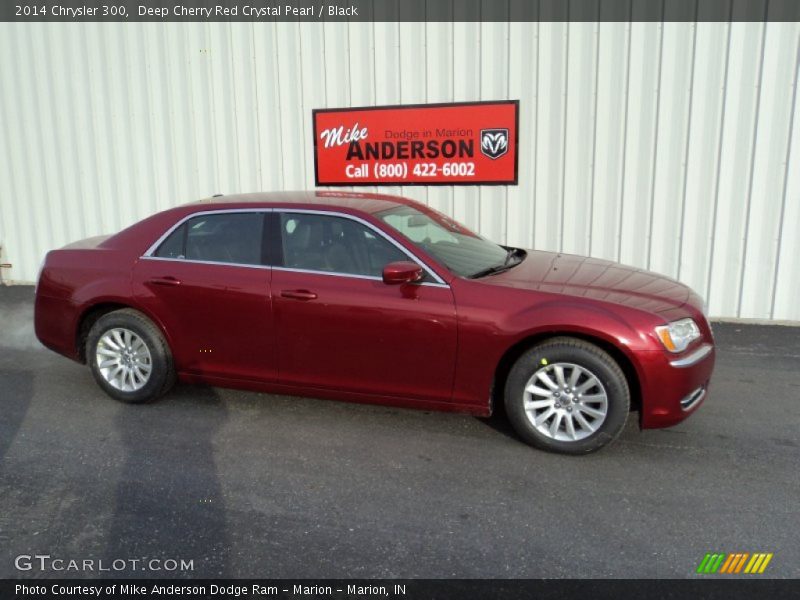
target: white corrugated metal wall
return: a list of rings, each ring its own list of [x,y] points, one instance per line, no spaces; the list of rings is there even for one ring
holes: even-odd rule
[[[14,263],[5,280],[32,281],[45,251],[79,238],[117,230],[154,211],[215,193],[313,187],[311,112],[312,108],[509,98],[520,100],[520,186],[494,187],[381,188],[425,201],[491,238],[514,245],[588,254],[644,267],[679,278],[708,298],[712,316],[800,320],[800,135],[795,124],[800,27],[798,23],[394,23],[0,24],[0,240],[3,261]]]

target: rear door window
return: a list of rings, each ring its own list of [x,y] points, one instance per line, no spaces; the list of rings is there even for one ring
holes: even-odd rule
[[[241,213],[223,213],[199,215],[188,220],[170,234],[153,254],[157,257],[195,261],[250,265],[263,265],[263,235],[265,214],[256,212],[243,212]]]

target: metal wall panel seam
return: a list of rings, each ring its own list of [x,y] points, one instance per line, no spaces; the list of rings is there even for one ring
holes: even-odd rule
[[[423,84],[425,103],[429,102],[428,68],[428,56],[429,52],[428,41],[428,33],[427,24],[426,22],[422,28],[423,66]],[[422,200],[426,205],[430,205],[429,192],[427,187],[418,188],[420,195],[424,195],[424,200]]]
[[[185,119],[185,111],[175,111],[180,99],[185,98],[184,79],[186,69],[180,63],[176,64],[176,60],[172,59],[167,62],[168,68],[163,72],[166,79],[165,91],[166,95],[167,117],[172,126],[166,136],[169,144],[171,159],[172,173],[169,179],[169,197],[163,199],[162,208],[166,208],[181,197],[178,177],[174,177],[175,173],[183,174],[186,169],[186,162],[190,152],[182,152],[179,146],[182,140],[178,138],[176,127],[182,127]],[[165,47],[172,51],[173,40],[168,33],[176,28],[164,28],[164,36]],[[179,72],[176,77],[174,71],[177,66]],[[131,217],[131,223],[136,221],[135,215]],[[127,35],[119,35],[120,39],[127,38]],[[126,88],[124,96],[130,95]]]
[[[298,102],[301,107],[305,106],[305,100],[304,71],[303,65],[304,49],[302,29],[300,22],[296,23],[297,31],[298,55],[297,73],[295,75],[299,82],[299,95]],[[303,160],[300,169],[302,173],[302,180],[304,184],[309,181],[305,159]],[[304,140],[307,133],[304,115],[301,113],[300,122],[300,129]],[[301,156],[305,157],[305,151],[301,147],[300,152]]]
[[[229,62],[224,60],[227,46],[224,42],[226,24],[224,22],[221,26],[212,28],[209,32],[209,39],[211,43],[211,48],[209,66],[212,84],[211,93],[214,99],[212,106],[213,113],[211,117],[213,122],[219,160],[220,180],[227,189],[236,188],[238,177],[238,162],[232,162],[231,135],[233,128],[230,122],[232,115],[229,104],[228,91],[232,84],[228,70]],[[218,66],[221,59],[224,63],[222,67]]]
[[[541,23],[539,20],[541,13],[541,1],[537,0],[536,47],[536,64],[535,87],[535,105],[532,112],[535,125],[533,136],[534,157],[533,158],[533,180],[531,186],[533,197],[533,204],[531,212],[530,235],[532,249],[536,247],[536,231],[535,222],[537,211],[538,197],[538,193],[536,184],[538,172],[539,144],[539,113],[538,106],[540,98],[540,86],[541,54],[540,35]]]
[[[722,151],[724,139],[726,110],[728,102],[728,80],[730,57],[730,48],[732,29],[731,23],[727,23],[727,35],[724,72],[722,88],[723,90],[723,96],[720,114],[717,156],[717,160],[711,224],[710,247],[705,289],[703,293],[703,298],[708,302],[710,296],[711,286],[711,278],[713,270],[714,259],[716,244],[715,244],[718,209],[719,202],[720,178],[722,167]]]
[[[164,199],[164,209],[190,191],[180,185],[185,182],[185,187],[195,190],[195,186],[190,184],[192,168],[192,162],[196,159],[197,149],[190,119],[191,111],[180,110],[180,106],[190,94],[190,89],[188,79],[190,71],[188,67],[189,55],[184,51],[184,56],[178,55],[168,61],[169,68],[166,72],[167,83],[166,87],[168,108],[168,120],[172,124],[169,135],[173,173],[170,179],[170,196]],[[165,29],[165,44],[170,54],[174,54],[174,48],[187,48],[184,28],[169,27]],[[127,34],[119,37],[127,39]],[[135,215],[132,221],[136,220]]]
[[[251,41],[251,53],[252,57],[251,66],[251,73],[253,80],[253,90],[255,102],[254,111],[256,130],[255,140],[257,153],[256,172],[259,190],[264,190],[262,168],[263,170],[263,160],[261,142],[261,138],[258,134],[262,129],[261,125],[260,106],[258,84],[257,70],[255,41],[256,37],[255,22],[250,23]]]
[[[371,97],[373,105],[378,105],[377,80],[377,66],[378,60],[376,48],[376,25],[374,21],[369,24],[371,35],[372,70],[372,92]],[[378,186],[373,186],[372,191],[376,192],[380,191]],[[373,4],[373,10],[374,8],[374,2]]]
[[[458,75],[453,77],[454,100],[474,100],[479,98],[480,86],[480,70],[474,67],[479,64],[480,47],[479,42],[480,31],[478,22],[461,23],[453,30],[454,48],[461,50],[453,54],[453,72]],[[454,192],[453,216],[472,229],[477,230],[479,216],[476,216],[478,197],[478,189],[474,187],[458,187]]]
[[[511,54],[511,24],[509,21],[506,25],[506,98],[511,98],[511,71],[510,66],[511,62],[510,58]],[[508,217],[509,197],[511,193],[509,186],[504,186],[503,191],[504,197],[504,212],[502,221],[503,233],[502,238],[503,244],[508,244]],[[516,147],[517,147],[515,159],[519,165],[520,158],[518,154],[520,146],[517,142]],[[511,15],[511,0],[507,1],[507,14]],[[514,191],[518,193],[519,188],[515,186]],[[519,179],[519,171],[517,168],[517,178]],[[519,106],[518,109],[518,120],[519,122]],[[516,132],[517,137],[520,132]]]
[[[784,221],[789,234],[781,237],[780,255],[782,259],[779,265],[775,295],[775,310],[774,319],[791,319],[800,320],[800,304],[797,300],[797,291],[800,286],[800,237],[795,234],[800,228],[800,158],[796,150],[800,147],[800,129],[797,125],[800,115],[794,115],[795,124],[792,132],[790,160],[792,164],[789,168],[786,186],[787,203],[785,207]],[[800,102],[795,102],[794,112],[800,112]],[[797,80],[797,72],[794,79]]]
[[[64,106],[67,107],[68,114],[75,114],[79,99],[73,89],[76,78],[73,73],[69,73],[68,68],[70,51],[74,48],[70,34],[72,30],[63,28],[57,24],[52,24],[53,29],[60,32],[60,44],[52,50],[57,53],[60,63],[59,75],[62,79],[61,84],[64,91]],[[66,122],[68,136],[71,141],[69,148],[69,155],[71,159],[78,161],[77,168],[73,169],[71,190],[75,198],[88,199],[88,195],[84,193],[84,176],[80,168],[80,158],[83,153],[82,143],[83,137],[75,118],[60,119]],[[76,232],[82,238],[86,238],[86,224],[88,220],[84,202],[76,202],[77,206],[70,211],[74,217],[74,227],[71,232]]]
[[[483,72],[481,58],[483,54],[483,23],[479,23],[477,27],[477,38],[476,42],[478,47],[477,57],[478,55],[478,84],[477,89],[478,99],[483,99],[482,91],[483,89]],[[479,186],[476,190],[477,201],[476,222],[476,228],[479,232],[481,228],[481,218],[483,213],[482,198],[482,187]],[[483,6],[481,3],[480,10],[482,12]]]
[[[566,190],[565,186],[566,170],[568,113],[569,105],[569,62],[570,46],[569,44],[571,23],[566,20],[564,74],[563,111],[563,123],[561,133],[562,137],[561,150],[561,166],[560,200],[559,231],[558,248],[561,253],[564,249],[565,203],[566,199]],[[569,19],[569,13],[570,5],[568,1],[567,6],[567,16]]]
[[[159,90],[159,106],[161,142],[165,148],[164,157],[166,166],[162,183],[164,193],[158,194],[158,210],[163,209],[170,200],[174,201],[179,173],[176,146],[174,142],[175,121],[171,102],[174,95],[172,88],[174,81],[171,73],[172,67],[172,50],[173,46],[168,36],[169,26],[164,26],[157,29],[158,34],[159,54],[165,58],[163,67],[158,70]],[[115,59],[111,64],[117,63]]]
[[[107,206],[100,199],[114,196],[107,191],[107,169],[103,169],[103,155],[101,151],[102,145],[98,137],[102,134],[101,122],[103,106],[100,100],[101,95],[96,92],[98,77],[94,76],[97,70],[93,62],[93,56],[97,55],[91,51],[93,32],[92,27],[85,27],[85,34],[82,38],[85,45],[84,51],[89,79],[87,87],[87,98],[91,115],[92,129],[92,137],[90,142],[94,155],[94,166],[97,172],[97,195],[95,199],[94,213],[97,218],[97,230],[110,230],[106,215]]]
[[[42,247],[47,240],[52,238],[52,223],[42,205],[46,201],[48,186],[46,174],[40,171],[37,165],[42,154],[41,128],[36,118],[32,118],[31,114],[34,110],[36,93],[35,84],[35,79],[27,72],[23,78],[19,64],[15,66],[16,89],[22,90],[23,96],[22,104],[19,108],[21,120],[20,126],[23,132],[24,146],[23,156],[27,158],[25,162],[29,185],[30,193],[26,199],[32,219],[31,223],[40,224],[33,228],[31,238],[36,240],[38,247]],[[22,43],[17,45],[17,52],[21,47],[29,62],[27,66],[31,68],[31,44],[30,35],[26,35]]]
[[[347,95],[347,104],[352,105],[353,92],[352,88],[354,80],[352,76],[351,61],[352,60],[351,53],[352,52],[349,25],[343,25],[345,33],[347,54],[347,60],[345,64],[347,72],[347,78],[348,84],[345,88]]]
[[[640,24],[632,29],[629,59],[631,63],[629,83],[628,123],[626,142],[626,160],[631,167],[626,169],[623,184],[625,206],[623,210],[620,243],[620,257],[621,261],[644,269],[647,258],[647,237],[653,169],[652,154],[656,131],[656,110],[658,82],[658,63],[661,23],[654,22]]]
[[[621,158],[620,191],[618,223],[618,227],[615,233],[616,237],[616,258],[617,262],[621,262],[623,224],[625,201],[625,181],[627,165],[627,148],[629,117],[630,83],[630,71],[632,48],[632,25],[629,21],[627,25],[627,44],[625,74],[624,110],[622,144]],[[633,5],[631,0],[630,7],[630,14],[632,18]]]
[[[452,66],[453,38],[453,24],[449,22],[439,23],[425,23],[425,34],[427,54],[426,59],[426,85],[427,101],[434,103],[453,101],[453,87],[454,75]],[[430,207],[447,213],[452,211],[452,202],[453,186],[441,186],[433,192],[428,194],[427,202]]]
[[[218,189],[217,191],[221,193],[224,185],[220,178],[221,168],[220,146],[216,120],[214,116],[216,113],[216,98],[214,92],[214,75],[212,61],[213,59],[212,52],[214,52],[212,40],[211,31],[213,24],[208,22],[203,24],[205,32],[205,39],[208,46],[209,58],[206,62],[207,83],[207,90],[209,102],[209,117],[211,125],[211,130],[210,132],[213,145],[214,159],[214,163],[216,166],[216,178]]]
[[[719,181],[720,192],[718,196],[719,209],[717,218],[718,226],[715,239],[715,263],[712,267],[710,291],[707,298],[711,310],[724,315],[735,317],[738,299],[739,281],[737,275],[742,255],[741,245],[744,229],[744,223],[752,140],[755,123],[755,113],[762,28],[760,24],[737,23],[731,23],[730,59],[726,98],[726,113],[736,116],[725,121],[725,142],[722,148],[721,175]]]
[[[50,177],[54,180],[55,189],[59,191],[57,197],[61,196],[66,188],[66,175],[64,165],[64,154],[61,150],[65,143],[59,127],[61,123],[56,112],[56,104],[48,101],[45,106],[40,109],[39,114],[43,117],[40,121],[39,127],[44,126],[49,133],[50,142],[47,146],[46,162],[53,164]],[[38,39],[36,45],[36,51],[42,53],[35,58],[46,64],[41,65],[42,71],[38,74],[43,80],[44,93],[40,97],[48,98],[59,97],[56,91],[57,84],[53,71],[53,66],[44,40]],[[64,212],[63,204],[51,196],[48,200],[48,213],[53,219],[57,232],[55,238],[60,243],[66,243],[69,239],[69,223]],[[55,38],[48,35],[45,29],[48,25],[37,29],[37,33],[43,32],[51,42],[51,49],[55,44]]]
[[[652,168],[650,188],[650,196],[648,233],[646,243],[646,268],[650,269],[652,254],[652,237],[654,218],[654,212],[656,181],[658,162],[658,143],[660,124],[660,112],[662,81],[663,48],[664,34],[664,0],[662,0],[662,20],[659,26],[659,40],[658,67],[656,97],[655,120],[654,135],[652,157]]]
[[[192,145],[191,152],[193,159],[192,163],[189,168],[191,174],[191,178],[195,184],[193,189],[199,196],[203,193],[199,184],[200,180],[200,161],[199,150],[202,146],[198,143],[197,136],[198,127],[196,118],[197,104],[194,92],[193,63],[193,51],[187,58],[185,67],[186,85],[186,93],[189,106],[188,114],[189,132],[187,132]],[[188,34],[186,29],[181,29],[182,35],[181,39],[185,47],[192,48],[189,39]],[[195,27],[193,26],[188,32],[191,32]]]
[[[280,78],[280,64],[277,28],[279,23],[275,22],[272,25],[272,45],[274,50],[273,59],[274,71],[278,76],[278,81]],[[284,136],[283,131],[283,122],[284,124],[283,113],[284,107],[282,102],[281,93],[275,94],[278,104],[277,119],[275,119],[278,129],[278,139],[282,140]],[[280,151],[276,153],[279,157],[281,167],[280,174],[281,187],[285,188],[285,174],[284,153]]]
[[[692,46],[692,57],[689,78],[689,88],[688,92],[689,104],[683,165],[683,184],[677,257],[677,279],[680,279],[682,263],[682,255],[684,235],[686,207],[686,197],[688,181],[688,172],[689,152],[691,140],[692,128],[692,121],[694,102],[694,83],[697,47],[697,22],[692,24],[693,29]],[[695,17],[697,16],[698,6],[698,0],[696,0],[695,7]]]
[[[792,91],[791,86],[794,76],[797,27],[793,24],[769,22],[765,51],[765,63],[761,94],[761,116],[755,162],[750,229],[747,240],[748,259],[745,264],[745,277],[741,313],[758,318],[768,318],[771,304],[770,287],[773,283],[773,276],[780,225],[778,221],[782,204],[783,185],[785,173],[784,165],[791,112]]]
[[[0,163],[0,168],[5,174],[3,180],[8,182],[11,196],[15,198],[23,197],[17,175],[19,162],[18,153],[13,152],[11,129],[9,125],[10,119],[0,118],[0,132],[3,136],[0,140],[0,157],[5,157]],[[21,219],[21,210],[17,209],[17,203],[7,201],[7,195],[3,195],[0,199],[0,208],[5,208],[0,213],[0,258],[0,262],[11,261],[13,254],[9,254],[9,240],[14,235],[19,238],[23,230]],[[0,99],[5,107],[7,100],[6,95],[17,89],[15,78],[11,67],[7,67],[5,63],[12,55],[13,38],[9,36],[0,36],[0,49],[5,43],[9,46],[0,55]],[[27,265],[28,253],[24,251],[21,242],[16,242],[20,249],[18,258],[13,258],[13,263],[16,270],[23,270]],[[5,280],[4,273],[0,270],[0,281]],[[11,247],[12,252],[17,248]]]
[[[394,84],[398,84],[399,74],[396,68],[388,68],[397,64],[394,58],[399,51],[399,45],[393,41],[398,39],[399,23],[375,22],[371,26],[374,32],[373,36],[375,45],[374,66],[374,101],[376,105],[386,104],[393,99],[397,98],[400,94],[393,94],[389,81],[394,80]],[[386,193],[398,193],[400,188],[383,186]],[[390,62],[394,62],[395,64],[390,66]],[[382,188],[376,187],[376,191]]]
[[[169,97],[170,78],[164,74],[169,68],[169,63],[167,58],[162,66],[154,71],[153,78],[158,84],[152,87],[157,91],[158,100],[154,105],[155,109],[154,113],[158,120],[156,126],[159,136],[156,151],[161,170],[158,178],[159,190],[155,197],[156,205],[156,210],[161,210],[173,194],[176,183],[176,177],[174,157],[175,151],[171,140],[174,123],[170,116]],[[157,56],[168,57],[171,50],[166,41],[166,26],[151,28],[155,36],[155,44],[149,48],[155,48]],[[114,61],[104,63],[103,71],[108,73]],[[110,94],[108,92],[113,91],[113,85],[106,88],[106,100]],[[113,123],[108,123],[106,130],[113,131]],[[105,35],[105,28],[101,27],[101,35]],[[104,48],[109,45],[104,42],[100,46]],[[118,185],[118,178],[114,177],[115,185]]]
[[[40,38],[43,28],[34,28],[28,37],[30,48],[32,64],[26,75],[34,82],[35,96],[33,105],[37,116],[36,123],[37,140],[41,147],[39,153],[39,163],[40,175],[44,181],[46,195],[41,201],[48,217],[50,237],[56,244],[65,244],[68,239],[68,233],[64,230],[65,222],[63,208],[58,199],[64,191],[64,182],[60,141],[55,125],[57,120],[52,103],[47,100],[56,96],[53,92],[53,77],[50,63],[46,60],[44,40]]]
[[[455,101],[456,97],[455,88],[456,73],[455,68],[455,57],[456,49],[455,45],[456,27],[455,21],[450,25],[450,38],[449,36],[451,73],[450,80],[450,101]],[[447,214],[453,215],[455,211],[456,187],[450,186],[449,204]],[[454,15],[455,11],[455,0],[451,0],[451,14]]]
[[[535,78],[535,38],[527,34],[533,30],[534,23],[514,22],[509,25],[510,29],[508,53],[508,88],[506,94],[508,98],[532,98],[529,102],[519,104],[519,136],[517,140],[519,185],[509,189],[504,220],[506,235],[505,244],[530,248],[528,225],[532,218],[529,212],[532,204],[532,197],[530,193],[531,179],[530,174],[532,150],[533,126],[531,111],[535,104],[534,92]]]
[[[238,186],[237,191],[245,191],[242,179],[241,141],[239,123],[240,118],[239,109],[239,87],[236,77],[236,66],[235,62],[236,52],[234,46],[234,40],[240,39],[234,33],[234,25],[231,21],[227,23],[228,37],[227,35],[229,67],[230,72],[229,77],[232,83],[230,87],[232,115],[233,119],[234,149],[234,154],[236,162],[238,168],[235,169]]]
[[[745,268],[747,257],[747,241],[749,229],[756,150],[758,135],[759,116],[763,76],[763,71],[767,29],[767,21],[761,24],[762,31],[757,90],[754,123],[750,153],[750,163],[744,226],[742,257],[740,266],[738,294],[736,317],[740,318],[743,299]],[[765,19],[768,5],[765,3]]]
[[[95,104],[90,80],[87,85],[79,86],[79,92],[83,97],[85,109],[79,118],[84,119],[86,127],[84,140],[87,144],[86,153],[87,163],[89,158],[93,158],[92,167],[97,166],[98,146],[95,142],[97,126]],[[91,175],[95,169],[87,169],[85,175],[88,179],[90,194],[86,194],[86,199],[90,204],[87,213],[92,215],[91,221],[87,222],[86,232],[102,228],[101,208],[98,204],[102,198],[101,189],[101,177]],[[80,50],[80,59],[77,63],[83,76],[88,80],[90,75],[90,67],[87,36],[85,26],[78,36],[77,45]]]
[[[484,101],[492,100],[507,92],[507,81],[505,81],[505,71],[499,66],[508,61],[508,46],[506,38],[509,24],[505,23],[481,23],[481,37],[484,50],[481,55],[480,62],[480,69],[483,74],[480,92],[480,99]],[[497,186],[479,186],[479,229],[480,233],[500,243],[504,243],[504,230],[507,213],[507,190]]]
[[[778,237],[776,241],[776,257],[771,290],[771,296],[769,318],[774,319],[775,306],[777,293],[778,281],[778,275],[780,266],[781,250],[783,234],[785,224],[784,220],[786,209],[789,169],[791,154],[795,112],[797,93],[798,70],[800,70],[800,37],[795,34],[798,38],[794,72],[795,75],[793,84],[790,116],[788,132],[785,162],[783,188],[779,221]]]
[[[593,121],[591,161],[591,171],[589,208],[588,225],[588,249],[587,253],[592,257],[593,243],[593,230],[591,225],[593,221],[594,212],[596,175],[597,171],[596,165],[597,131],[598,99],[599,93],[599,66],[601,35],[600,23],[595,23],[595,63]]]
[[[324,107],[330,106],[328,99],[329,98],[328,67],[327,37],[326,30],[326,23],[323,22],[320,26],[321,31],[322,45],[321,43],[322,54],[321,61],[323,66],[322,73],[322,86],[324,101],[323,100]],[[303,144],[306,144],[306,137],[303,135]],[[305,94],[305,87],[304,89],[304,96]],[[302,28],[301,30],[301,36],[302,34]]]

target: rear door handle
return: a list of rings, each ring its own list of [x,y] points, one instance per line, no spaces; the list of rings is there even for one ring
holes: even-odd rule
[[[285,298],[307,301],[317,299],[317,294],[308,290],[301,289],[299,290],[281,290],[281,296]]]
[[[147,283],[158,285],[167,286],[178,286],[181,282],[176,278],[172,276],[166,276],[162,277],[158,277],[152,278]]]

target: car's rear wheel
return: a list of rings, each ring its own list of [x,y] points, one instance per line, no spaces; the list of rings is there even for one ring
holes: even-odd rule
[[[99,318],[90,329],[86,342],[86,357],[96,381],[107,394],[116,399],[128,403],[141,403],[153,401],[168,391],[175,381],[175,376],[170,349],[159,329],[140,312],[130,309],[123,309],[108,313]]]
[[[595,451],[616,439],[624,427],[630,407],[630,391],[625,375],[615,360],[601,348],[583,340],[567,337],[556,337],[529,349],[516,361],[509,374],[505,388],[505,405],[508,416],[515,430],[527,442],[542,449],[571,454],[583,454]]]

